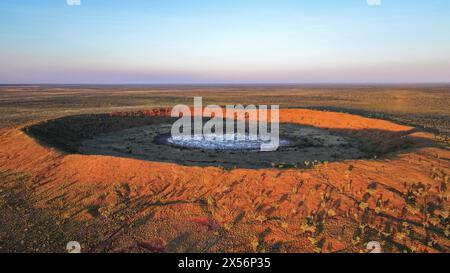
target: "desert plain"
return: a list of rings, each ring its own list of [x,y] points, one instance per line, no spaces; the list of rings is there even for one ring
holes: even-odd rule
[[[379,242],[384,252],[450,252],[449,204],[450,136],[450,85],[203,85],[199,86],[3,85],[0,90],[0,252],[65,252],[67,241],[79,241],[83,252],[288,252],[293,253],[370,252],[366,245],[373,241]],[[192,104],[194,96],[202,96],[205,104],[227,105],[231,104],[280,105],[280,120],[285,137],[302,137],[295,147],[288,147],[277,154],[201,151],[168,146],[149,139],[167,131],[170,108],[178,104]],[[115,142],[113,149],[104,149],[101,144]],[[149,135],[148,142],[138,134],[139,130]]]

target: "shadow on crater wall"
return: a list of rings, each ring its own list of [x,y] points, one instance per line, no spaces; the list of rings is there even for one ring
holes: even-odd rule
[[[325,129],[291,123],[280,124],[280,136],[294,141],[290,147],[282,147],[273,152],[245,151],[202,150],[171,146],[166,143],[156,140],[162,136],[169,133],[171,125],[176,119],[169,117],[170,109],[158,109],[154,110],[123,114],[103,114],[70,116],[44,122],[24,128],[25,132],[39,141],[43,145],[56,148],[66,153],[113,156],[160,162],[169,162],[189,166],[218,166],[226,168],[265,168],[278,167],[287,168],[292,167],[301,168],[310,167],[312,162],[331,162],[352,159],[370,158],[375,155],[380,156],[391,154],[410,148],[414,146],[414,140],[407,136],[414,131],[404,131],[396,132],[373,129],[362,130],[346,129]]]

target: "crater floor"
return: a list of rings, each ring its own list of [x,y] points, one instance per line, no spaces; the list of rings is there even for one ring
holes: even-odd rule
[[[245,168],[267,168],[282,164],[300,167],[304,166],[306,162],[321,161],[335,161],[349,159],[361,158],[367,155],[359,149],[359,142],[354,139],[338,135],[322,129],[294,124],[280,124],[280,147],[275,151],[268,152],[252,149],[247,149],[240,143],[242,149],[227,147],[223,148],[223,142],[216,144],[216,149],[207,146],[215,141],[207,142],[196,140],[187,144],[172,140],[170,134],[171,124],[167,123],[133,128],[102,134],[90,139],[83,141],[79,149],[80,154],[104,155],[133,158],[150,161],[165,162],[171,162],[187,166],[212,166],[230,168],[234,167]],[[258,143],[250,143],[252,148],[257,148]]]

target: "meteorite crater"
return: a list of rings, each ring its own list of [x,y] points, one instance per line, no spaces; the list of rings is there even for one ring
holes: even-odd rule
[[[261,140],[254,141],[247,138],[243,140],[226,141],[219,139],[206,139],[202,136],[198,136],[191,139],[172,138],[170,133],[172,124],[176,119],[167,116],[167,113],[143,113],[128,114],[103,114],[70,116],[44,122],[25,128],[25,132],[34,137],[44,145],[56,148],[64,152],[88,155],[101,155],[130,158],[148,161],[174,163],[187,166],[212,166],[228,168],[271,168],[275,166],[283,166],[308,167],[308,162],[338,161],[363,158],[368,156],[361,148],[362,144],[359,140],[324,129],[296,124],[286,123],[280,124],[280,146],[276,151],[264,152],[260,151]]]

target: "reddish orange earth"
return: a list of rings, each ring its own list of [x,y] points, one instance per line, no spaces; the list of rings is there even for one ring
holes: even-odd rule
[[[25,173],[31,177],[31,199],[35,207],[49,211],[67,221],[75,221],[100,228],[94,239],[79,240],[89,251],[166,252],[367,252],[366,243],[379,240],[385,252],[449,252],[450,248],[448,216],[449,210],[448,172],[450,168],[450,153],[447,147],[434,141],[432,134],[387,121],[367,118],[349,114],[298,109],[282,109],[280,113],[280,122],[303,124],[326,129],[361,139],[368,143],[373,153],[381,155],[370,159],[317,163],[305,169],[225,169],[213,167],[189,167],[168,163],[150,162],[117,157],[68,154],[41,145],[22,131],[22,127],[0,131],[0,170]]]

